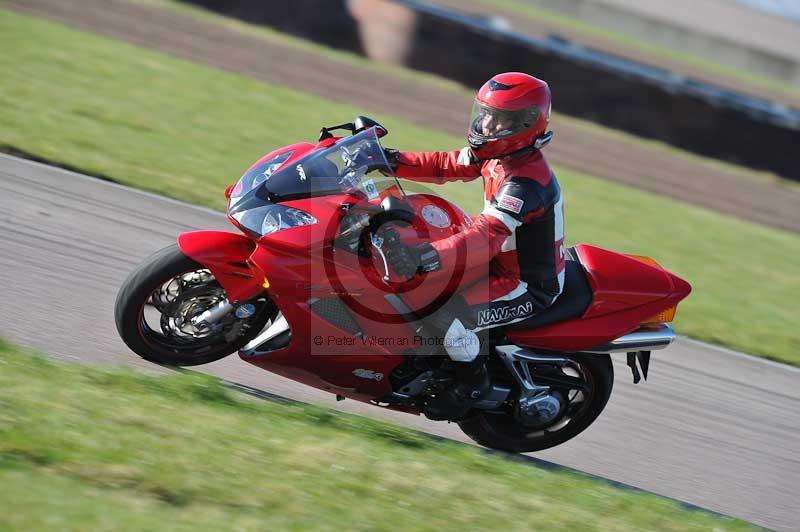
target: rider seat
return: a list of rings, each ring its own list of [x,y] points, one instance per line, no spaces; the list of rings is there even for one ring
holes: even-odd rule
[[[564,289],[554,304],[540,313],[522,321],[504,327],[505,330],[515,330],[539,327],[581,316],[588,308],[592,301],[593,294],[582,265],[574,248],[568,248],[566,255]]]

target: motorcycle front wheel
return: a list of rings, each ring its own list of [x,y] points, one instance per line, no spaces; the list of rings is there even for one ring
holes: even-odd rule
[[[516,453],[535,452],[559,445],[578,435],[592,424],[604,409],[612,392],[614,375],[611,359],[609,355],[599,355],[569,354],[570,366],[560,380],[580,386],[581,391],[569,388],[569,383],[559,390],[566,403],[563,412],[552,424],[542,427],[526,426],[509,407],[500,411],[487,411],[475,410],[469,418],[459,421],[459,425],[463,432],[478,444],[494,449]]]
[[[176,243],[153,254],[135,269],[122,284],[115,305],[115,319],[117,330],[127,346],[144,359],[160,364],[175,366],[191,366],[209,363],[225,357],[241,348],[278,315],[278,309],[267,295],[263,294],[245,303],[238,313],[231,312],[210,326],[198,323],[196,318],[226,300],[226,293],[208,269],[183,254]]]

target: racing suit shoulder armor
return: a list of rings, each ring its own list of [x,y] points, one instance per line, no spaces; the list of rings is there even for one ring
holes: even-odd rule
[[[558,201],[560,191],[556,181],[552,175],[544,184],[542,180],[532,178],[515,176],[506,180],[491,200],[491,205],[501,211],[505,212],[519,221],[524,222],[531,218],[535,218],[543,213]]]

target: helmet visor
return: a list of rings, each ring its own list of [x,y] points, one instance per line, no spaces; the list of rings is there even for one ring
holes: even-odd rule
[[[476,101],[473,106],[470,123],[470,129],[473,135],[479,138],[490,140],[506,137],[517,133],[533,126],[539,117],[540,113],[539,109],[535,104],[522,109],[510,111],[496,109]]]

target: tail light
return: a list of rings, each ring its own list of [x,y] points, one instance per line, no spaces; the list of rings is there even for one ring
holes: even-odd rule
[[[626,255],[629,257],[640,261],[653,266],[663,269],[653,258],[645,256],[633,255]]]
[[[677,306],[673,306],[643,321],[642,324],[646,324],[665,323],[673,321],[677,310]]]
[[[677,310],[677,306],[672,307],[664,310],[642,322],[643,325],[662,323],[667,323],[673,321]],[[630,257],[650,265],[663,269],[653,258],[645,256],[633,255],[627,255]]]

